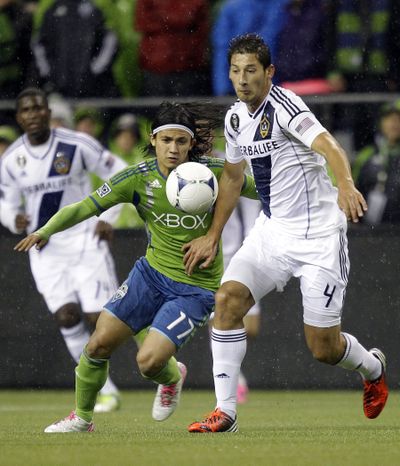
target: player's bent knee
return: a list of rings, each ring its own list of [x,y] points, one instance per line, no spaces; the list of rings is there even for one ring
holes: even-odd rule
[[[340,337],[340,327],[322,329],[318,329],[307,326],[305,326],[306,341],[307,345],[315,359],[323,363],[333,365],[337,363],[343,355],[345,347]]]
[[[88,344],[86,346],[86,352],[89,357],[96,359],[96,358],[101,359],[105,359],[110,357],[113,351],[114,346],[107,341],[103,339],[97,335],[93,334],[89,340]]]
[[[79,306],[74,303],[68,303],[56,311],[55,316],[57,323],[59,327],[67,328],[71,328],[77,325],[81,322],[81,318]]]
[[[151,377],[158,373],[162,369],[167,362],[162,358],[157,357],[154,353],[142,351],[139,351],[136,358],[139,370],[144,377]]]
[[[239,285],[228,282],[221,286],[221,287],[217,292],[215,297],[216,307],[215,317],[220,320],[242,320],[248,310],[254,302],[247,288]]]
[[[324,345],[318,345],[310,348],[313,358],[320,362],[327,364],[334,365],[337,363],[340,358],[340,355],[336,349],[327,345],[325,348]]]

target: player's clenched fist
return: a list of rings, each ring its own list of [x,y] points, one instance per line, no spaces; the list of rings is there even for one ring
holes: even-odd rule
[[[14,248],[14,250],[21,252],[26,252],[30,250],[34,245],[36,245],[36,249],[40,250],[42,248],[46,245],[48,241],[47,239],[43,239],[36,233],[31,233],[26,237],[19,242]]]

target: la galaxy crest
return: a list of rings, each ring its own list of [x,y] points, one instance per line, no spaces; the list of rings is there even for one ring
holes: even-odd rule
[[[54,170],[59,174],[62,175],[68,174],[70,169],[71,164],[70,160],[66,155],[65,153],[61,152],[57,152],[53,163]]]
[[[267,136],[271,125],[267,118],[266,114],[264,113],[260,121],[260,133],[263,139],[265,139]]]
[[[239,117],[236,113],[233,113],[231,116],[230,120],[230,124],[232,128],[235,132],[238,132],[240,122]]]
[[[275,110],[273,106],[268,102],[264,109],[254,136],[254,141],[258,141],[267,139],[271,139],[272,133],[273,125]]]

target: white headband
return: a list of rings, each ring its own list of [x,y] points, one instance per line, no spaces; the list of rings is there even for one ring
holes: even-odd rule
[[[175,129],[179,129],[185,131],[190,134],[193,139],[194,137],[194,133],[191,129],[186,126],[178,124],[165,124],[167,125],[162,125],[156,128],[152,131],[152,135],[154,136],[157,133],[164,130]]]

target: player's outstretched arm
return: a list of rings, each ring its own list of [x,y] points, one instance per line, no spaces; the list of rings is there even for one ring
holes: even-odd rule
[[[316,137],[312,144],[312,149],[319,153],[325,157],[335,176],[337,182],[338,192],[338,201],[339,207],[343,210],[346,215],[347,219],[357,223],[367,209],[367,203],[362,195],[355,187],[351,172],[350,165],[347,156],[345,152],[333,136],[328,132],[324,132]]]
[[[64,207],[52,217],[50,219],[47,223],[38,230],[32,233],[18,243],[14,248],[16,251],[28,251],[32,246],[36,244],[38,249],[42,248],[48,241],[51,235],[69,228],[98,213],[97,207],[89,198],[87,198],[82,201]]]
[[[48,240],[49,239],[41,238],[39,234],[35,233],[31,233],[26,237],[19,242],[13,249],[19,252],[26,252],[30,250],[34,245],[36,245],[36,249],[40,250],[42,248],[47,244]]]
[[[245,165],[244,163],[231,164],[225,160],[224,168],[219,183],[219,192],[214,212],[212,225],[206,235],[195,239],[190,242],[183,245],[182,250],[184,254],[183,262],[185,267],[185,271],[188,275],[192,274],[196,266],[200,263],[199,268],[204,269],[211,265],[217,253],[219,241],[224,227],[232,212],[237,203],[243,184],[243,176]]]

